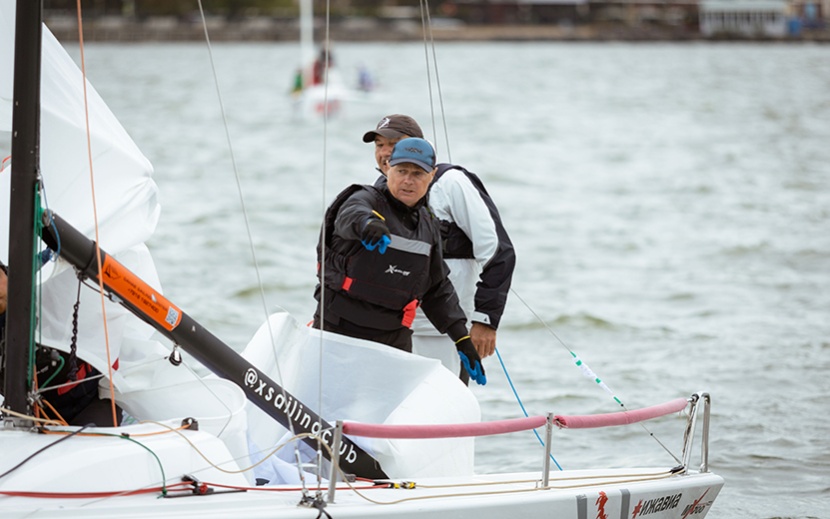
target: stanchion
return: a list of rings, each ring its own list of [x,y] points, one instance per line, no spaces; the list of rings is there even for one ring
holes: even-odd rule
[[[551,453],[551,447],[553,427],[553,421],[554,417],[553,413],[548,413],[546,419],[545,448],[545,455],[543,465],[543,472],[542,485],[545,489],[549,484],[549,477]]]
[[[327,500],[330,504],[334,503],[335,490],[339,472],[339,453],[342,436],[343,424],[342,420],[335,421],[336,422],[332,448],[333,453],[331,457],[331,467]]]

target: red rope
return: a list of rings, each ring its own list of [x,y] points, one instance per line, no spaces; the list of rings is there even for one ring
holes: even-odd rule
[[[661,416],[678,412],[684,409],[688,402],[686,398],[680,398],[661,404],[636,410],[594,415],[570,416],[556,415],[553,423],[562,428],[595,428],[625,425],[655,418]]]
[[[533,417],[478,423],[435,425],[386,425],[366,424],[354,422],[344,423],[343,428],[343,433],[365,437],[403,439],[424,438],[442,438],[480,436],[502,434],[532,429],[543,426],[547,420],[543,415]]]
[[[460,424],[430,425],[384,425],[349,422],[343,424],[343,433],[355,436],[392,439],[415,439],[481,436],[509,433],[538,428],[546,424],[546,419],[543,415],[524,418],[487,422]],[[594,415],[578,415],[574,416],[558,415],[554,416],[554,424],[561,428],[593,428],[626,425],[678,412],[684,409],[688,402],[686,398],[679,398],[662,404],[636,410]]]

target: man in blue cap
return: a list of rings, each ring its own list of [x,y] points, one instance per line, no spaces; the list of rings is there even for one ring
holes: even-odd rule
[[[450,270],[450,279],[456,291],[462,308],[471,324],[470,333],[476,349],[482,359],[494,354],[496,346],[496,332],[505,307],[515,264],[515,253],[510,239],[502,223],[498,210],[479,177],[459,165],[437,163],[435,176],[429,189],[428,206],[440,223],[444,258]],[[386,183],[390,154],[396,143],[408,137],[424,138],[421,128],[413,118],[400,114],[392,114],[381,119],[374,130],[370,130],[363,135],[364,143],[374,143],[374,154],[378,169],[382,176],[375,182],[376,187]],[[449,347],[429,321],[419,312],[413,325],[413,352],[440,360],[450,371],[459,372],[459,356]],[[460,375],[466,382],[467,372],[461,368]]]
[[[318,277],[324,272],[324,283],[318,284],[315,294],[318,304],[313,327],[354,337],[382,343],[408,352],[412,351],[412,323],[419,306],[435,328],[452,339],[471,377],[480,384],[487,383],[480,358],[467,332],[466,318],[450,281],[442,253],[440,232],[426,205],[426,194],[435,175],[435,153],[431,144],[422,138],[407,138],[396,143],[388,160],[387,182],[380,186],[354,185],[341,192],[326,212],[318,253],[318,263],[324,258]]]

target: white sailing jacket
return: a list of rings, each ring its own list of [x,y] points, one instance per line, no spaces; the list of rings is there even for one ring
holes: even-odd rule
[[[515,253],[511,242],[502,224],[497,208],[478,177],[461,167],[449,164],[440,164],[428,196],[429,208],[435,216],[462,231],[471,244],[471,257],[452,258],[453,254],[445,252],[445,261],[450,269],[450,279],[458,295],[461,306],[470,322],[479,322],[497,328],[504,310],[515,264]],[[439,333],[419,310],[412,328],[415,335],[435,335]]]

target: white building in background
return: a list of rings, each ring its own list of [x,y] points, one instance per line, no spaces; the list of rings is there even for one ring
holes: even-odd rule
[[[699,5],[700,27],[701,33],[707,37],[723,34],[755,37],[759,36],[782,37],[787,34],[788,5],[786,0],[701,0]]]

